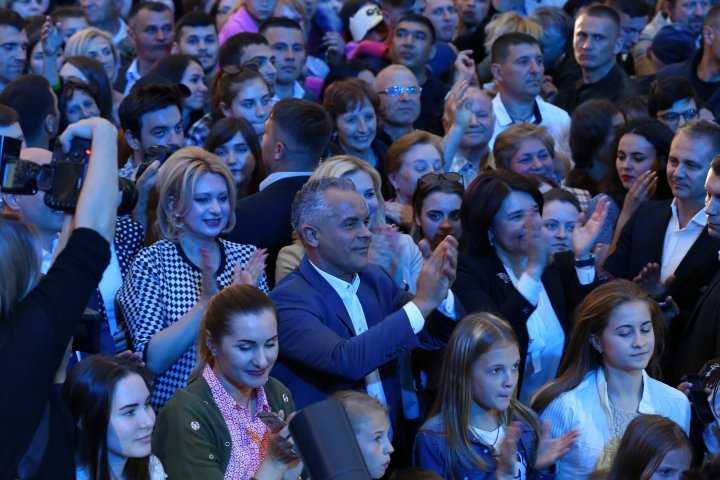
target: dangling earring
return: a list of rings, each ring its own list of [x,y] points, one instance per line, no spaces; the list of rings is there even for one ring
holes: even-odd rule
[[[495,241],[493,232],[490,230],[488,230],[488,239],[490,246],[495,246]]]

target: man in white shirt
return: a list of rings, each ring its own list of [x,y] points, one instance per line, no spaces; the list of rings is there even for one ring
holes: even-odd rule
[[[566,111],[545,101],[539,96],[544,80],[543,54],[539,42],[527,34],[514,32],[500,36],[493,44],[491,52],[491,69],[498,92],[492,102],[495,119],[493,136],[490,141],[490,150],[498,134],[514,123],[526,122],[546,126],[553,138],[557,139],[566,137],[565,132],[569,129],[570,117]],[[568,146],[556,145],[557,149],[566,151]]]
[[[293,202],[292,223],[306,250],[306,256],[297,269],[286,277],[270,294],[277,307],[279,318],[279,341],[284,347],[272,375],[292,389],[295,402],[300,408],[325,398],[336,391],[346,389],[363,390],[388,405],[393,428],[399,438],[403,412],[397,357],[416,348],[439,349],[445,345],[457,317],[462,313],[449,289],[455,277],[457,258],[457,241],[450,235],[428,256],[417,280],[417,291],[414,297],[401,289],[384,269],[369,263],[368,252],[372,236],[367,226],[369,215],[366,202],[347,179],[324,178],[307,182]]]
[[[674,198],[670,201],[647,201],[640,205],[623,229],[615,251],[606,261],[605,269],[615,277],[633,279],[658,300],[664,300],[670,295],[680,308],[679,315],[671,326],[669,340],[676,339],[699,297],[703,287],[711,280],[716,270],[717,252],[720,247],[720,239],[714,239],[708,234],[707,219],[703,209],[706,197],[705,180],[712,160],[720,151],[720,127],[704,120],[689,123],[678,130],[671,145],[667,168],[667,176]],[[673,358],[674,349],[672,341],[667,345],[668,359]]]
[[[285,98],[301,98],[311,99],[299,81],[304,69],[307,55],[304,35],[301,26],[296,22],[287,18],[273,17],[264,22],[261,27],[260,34],[266,37],[271,50],[275,57],[275,67],[277,71],[274,88],[275,101]]]

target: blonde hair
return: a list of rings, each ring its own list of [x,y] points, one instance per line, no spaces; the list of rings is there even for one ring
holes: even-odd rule
[[[377,212],[370,220],[370,227],[386,226],[385,215],[386,208],[384,199],[381,192],[382,184],[381,178],[377,170],[365,161],[349,155],[337,155],[324,160],[314,171],[309,180],[318,180],[323,177],[343,178],[344,175],[348,175],[360,171],[367,173],[372,180],[379,206]]]
[[[386,417],[388,413],[386,406],[378,400],[365,393],[349,390],[345,391],[339,391],[334,393],[329,398],[340,403],[345,411],[355,434],[357,434],[363,420],[369,418],[372,414],[376,413]]]
[[[302,19],[301,22],[301,28],[306,19],[307,11],[302,1],[298,0],[277,0],[273,11],[279,7],[286,6],[300,15]]]
[[[220,174],[225,180],[227,186],[230,213],[226,227],[222,233],[231,231],[235,223],[235,215],[236,195],[234,178],[228,167],[215,155],[199,147],[187,147],[179,150],[170,156],[159,171],[157,187],[159,194],[159,201],[157,213],[157,226],[164,237],[176,243],[182,235],[184,227],[180,219],[189,211],[197,181],[202,174],[209,173]]]
[[[0,213],[0,320],[4,320],[10,316],[16,304],[28,295],[40,278],[40,246],[39,241],[32,226],[20,220],[17,215],[10,213]]]
[[[543,35],[543,29],[537,22],[522,17],[518,14],[514,12],[507,12],[495,16],[485,27],[485,37],[484,46],[487,56],[491,51],[493,43],[501,36],[507,33],[517,32],[518,33],[524,33],[533,37],[540,42]]]
[[[92,26],[78,31],[71,36],[67,41],[64,51],[64,58],[76,56],[88,56],[87,51],[92,40],[99,38],[105,39],[111,49],[116,65],[119,58],[117,50],[112,37],[109,33]]]

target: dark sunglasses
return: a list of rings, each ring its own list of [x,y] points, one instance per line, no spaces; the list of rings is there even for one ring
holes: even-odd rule
[[[462,183],[463,177],[462,175],[456,172],[447,172],[445,173],[429,173],[422,176],[418,179],[418,183],[428,184],[429,183],[434,183],[442,181],[446,181],[453,182]]]

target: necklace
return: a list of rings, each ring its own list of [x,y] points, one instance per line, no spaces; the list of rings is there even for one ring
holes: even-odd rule
[[[490,449],[490,452],[493,457],[498,457],[499,453],[496,447],[499,441],[502,426],[499,417],[498,422],[496,430],[496,436],[494,440],[491,444],[488,441],[487,434],[492,432],[485,431],[477,427],[471,427],[474,433],[478,439]]]

